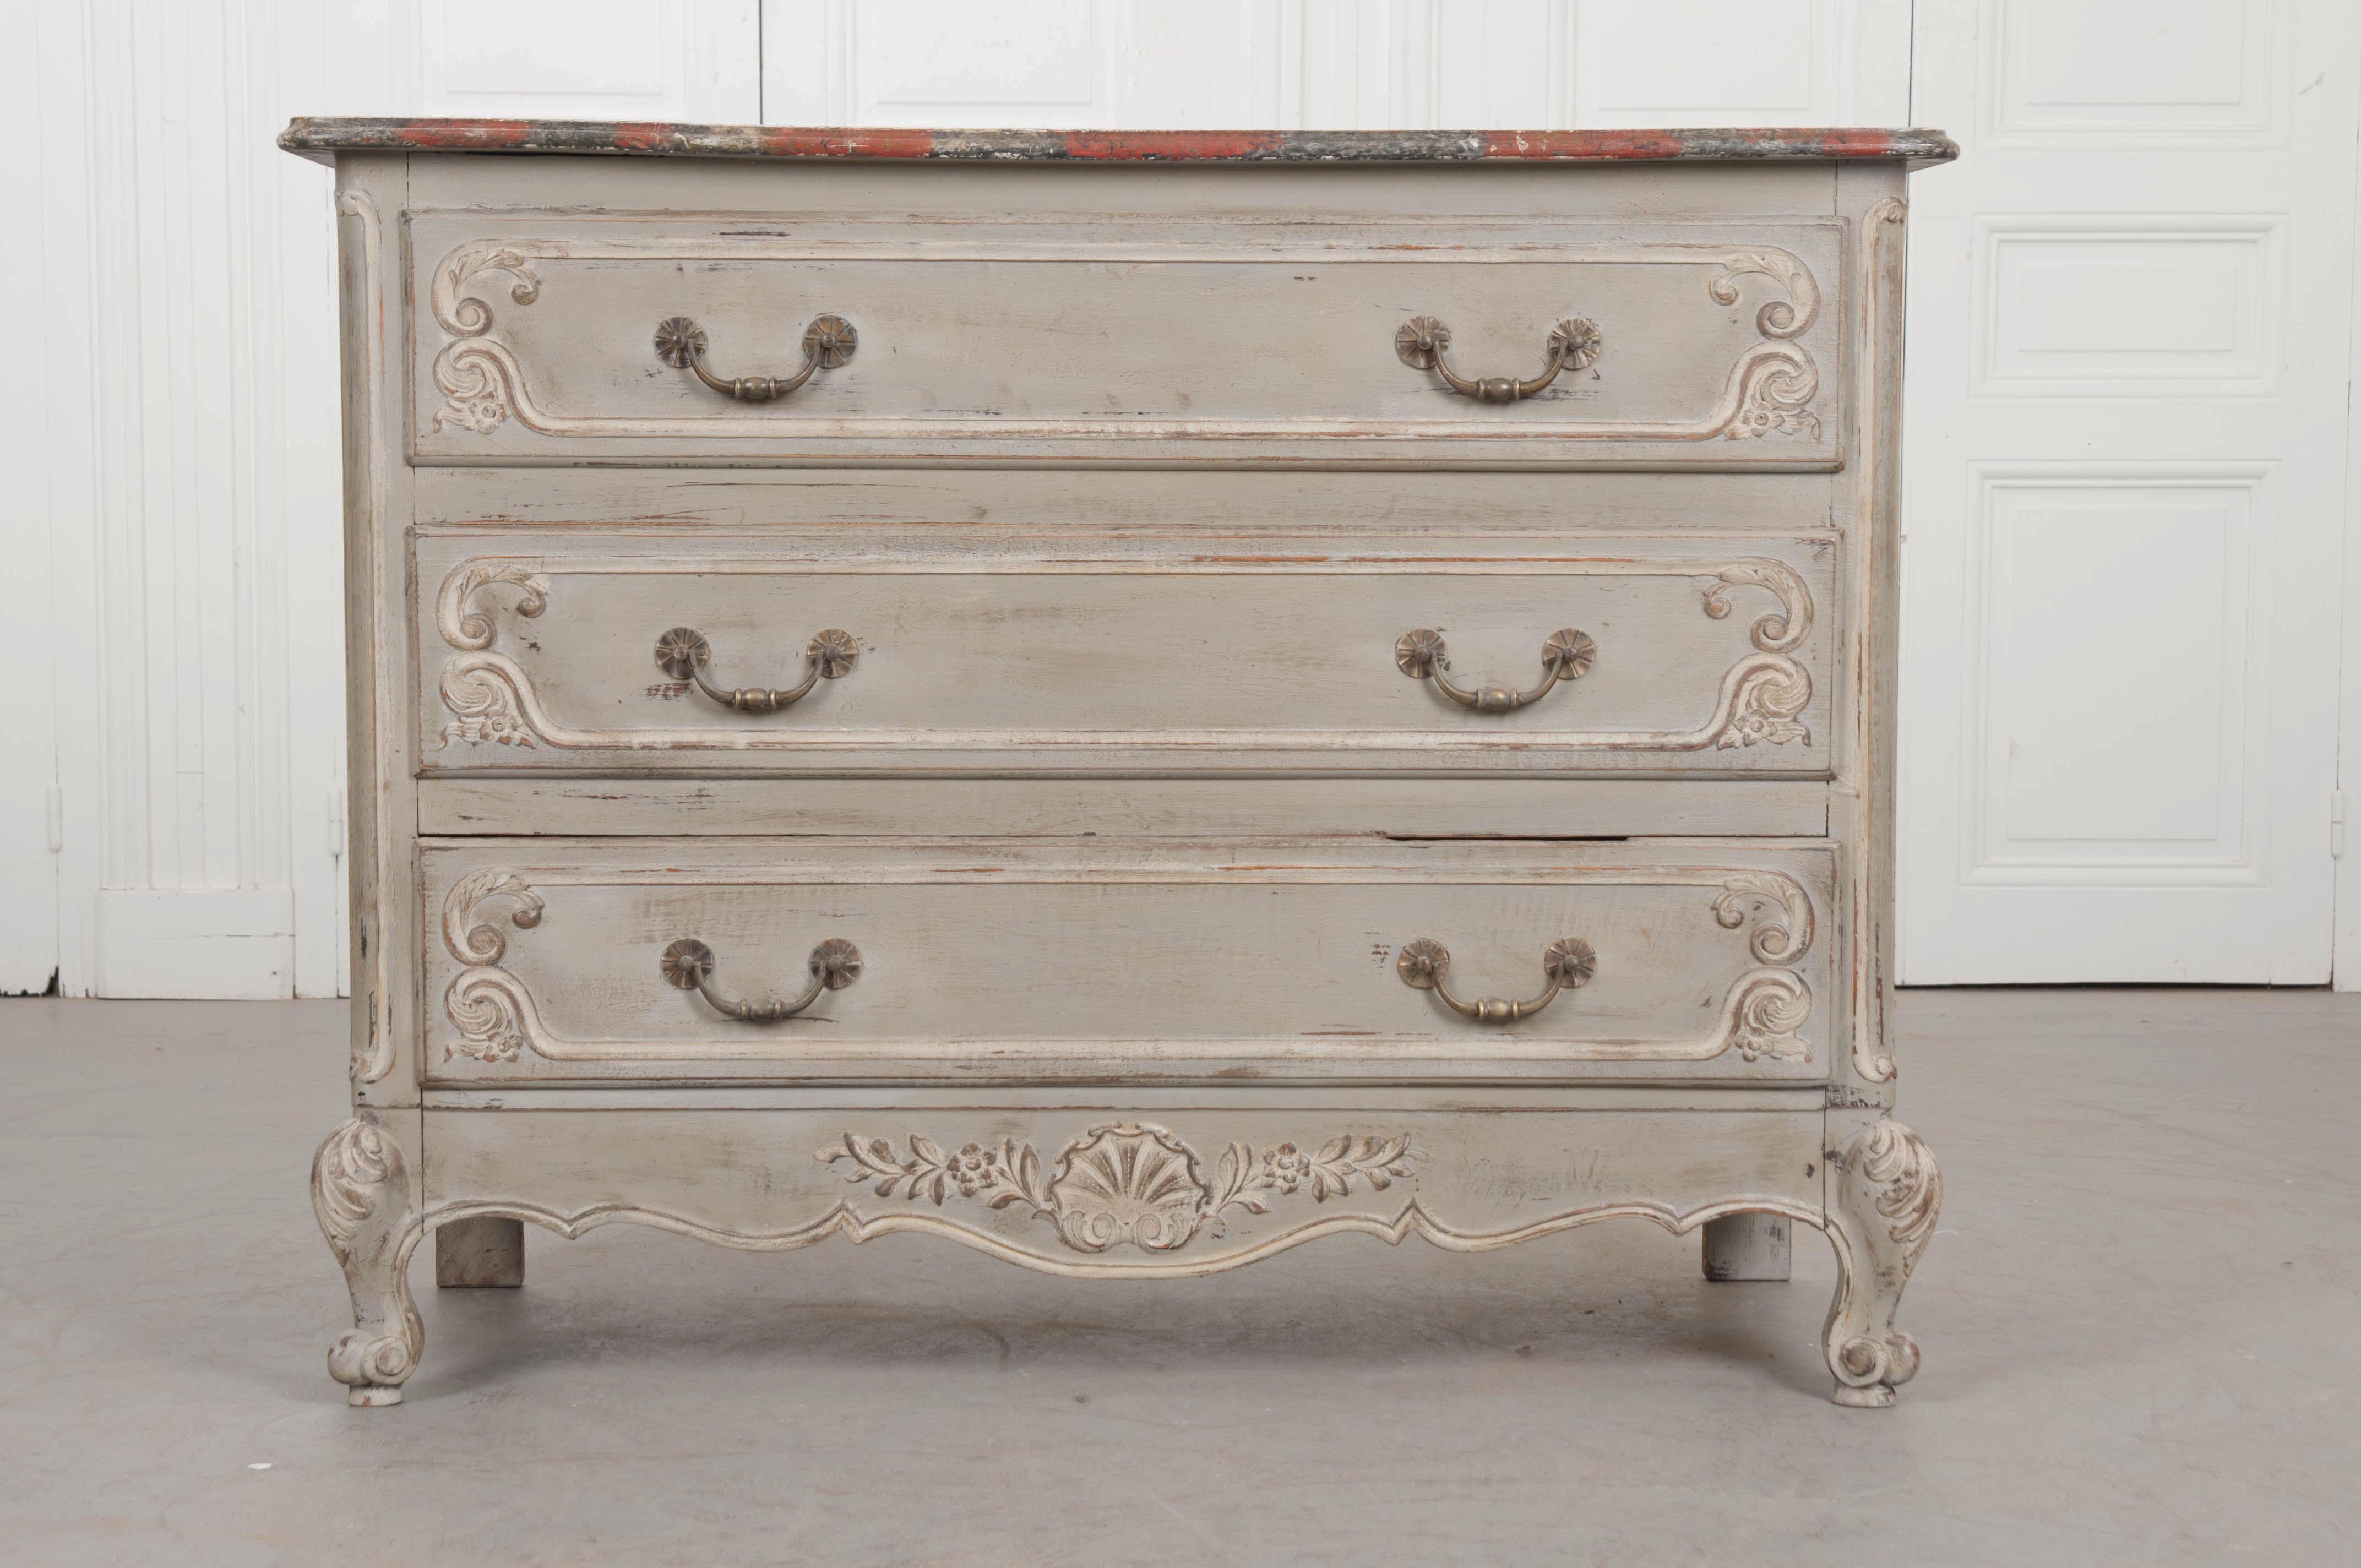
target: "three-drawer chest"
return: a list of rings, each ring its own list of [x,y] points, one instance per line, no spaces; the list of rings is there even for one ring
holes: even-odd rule
[[[1898,401],[1906,169],[1953,154],[1934,132],[964,133],[523,122],[304,120],[281,145],[335,163],[343,302],[354,913],[353,1114],[319,1148],[312,1194],[355,1309],[328,1364],[357,1406],[397,1403],[423,1346],[406,1270],[430,1233],[442,1286],[521,1284],[525,1222],[569,1237],[620,1221],[760,1252],[912,1233],[1078,1280],[1204,1276],[1346,1234],[1477,1253],[1622,1216],[1701,1235],[1708,1279],[1784,1277],[1793,1227],[1824,1231],[1839,1265],[1824,1347],[1840,1404],[1887,1405],[1919,1361],[1894,1312],[1940,1201],[1927,1147],[1889,1114]]]

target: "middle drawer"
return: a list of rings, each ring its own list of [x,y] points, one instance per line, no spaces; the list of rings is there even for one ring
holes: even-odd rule
[[[431,775],[521,770],[655,774],[909,773],[1075,773],[1640,772],[1828,777],[1835,538],[1831,535],[1370,537],[983,536],[935,524],[877,536],[642,530],[425,532],[415,544],[421,773]]]

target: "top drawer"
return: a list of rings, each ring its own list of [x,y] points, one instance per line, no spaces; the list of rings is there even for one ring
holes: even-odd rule
[[[1843,220],[1644,222],[1378,216],[1319,222],[1060,214],[851,221],[782,216],[514,214],[420,211],[410,214],[413,458],[420,463],[677,461],[758,464],[1010,462],[1529,467],[1838,468],[1844,441]]]

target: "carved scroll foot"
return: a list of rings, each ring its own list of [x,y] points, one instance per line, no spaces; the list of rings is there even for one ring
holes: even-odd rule
[[[1905,1125],[1883,1119],[1860,1132],[1834,1161],[1828,1234],[1839,1253],[1839,1281],[1824,1333],[1826,1355],[1836,1380],[1834,1402],[1861,1409],[1892,1406],[1896,1389],[1916,1373],[1920,1354],[1914,1341],[1893,1325],[1905,1284],[1935,1229],[1941,1199],[1940,1171],[1926,1144]]]
[[[315,1215],[346,1277],[352,1299],[355,1327],[339,1338],[326,1357],[331,1376],[349,1387],[352,1406],[392,1405],[401,1401],[401,1386],[413,1371],[423,1348],[423,1325],[408,1290],[406,1274],[410,1255],[422,1234],[412,1201],[406,1157],[390,1134],[372,1118],[357,1117],[342,1124],[323,1142],[313,1165],[312,1191]]]

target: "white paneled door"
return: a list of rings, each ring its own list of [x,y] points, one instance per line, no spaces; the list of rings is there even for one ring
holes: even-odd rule
[[[2347,0],[1918,0],[1915,117],[1957,137],[1963,158],[1913,182],[1905,473],[1902,979],[1914,983],[2107,981],[2322,982],[2331,977],[2339,664],[2361,9]]]
[[[763,116],[774,123],[1069,128],[1564,128],[1646,126],[1898,125],[1907,119],[1911,0],[763,0]]]

